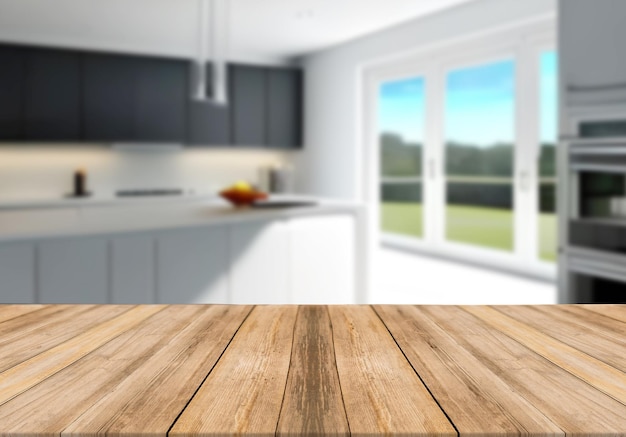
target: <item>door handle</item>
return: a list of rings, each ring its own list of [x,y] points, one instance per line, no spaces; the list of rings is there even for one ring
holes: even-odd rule
[[[520,171],[519,177],[520,181],[520,190],[523,192],[528,192],[529,190],[529,173],[526,171]]]

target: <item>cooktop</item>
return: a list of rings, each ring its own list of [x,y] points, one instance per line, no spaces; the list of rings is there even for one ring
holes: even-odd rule
[[[184,194],[184,189],[168,188],[161,188],[159,189],[136,189],[120,190],[116,191],[116,197],[132,197],[155,196],[180,196]]]

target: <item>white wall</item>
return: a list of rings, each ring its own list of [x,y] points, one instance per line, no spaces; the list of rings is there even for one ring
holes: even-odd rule
[[[395,55],[417,51],[428,46],[473,35],[489,29],[524,21],[554,12],[556,8],[556,0],[476,0],[476,1],[426,17],[420,18],[370,36],[303,58],[302,63],[306,70],[305,113],[305,152],[293,157],[296,170],[298,191],[330,197],[350,199],[361,199],[361,195],[360,111],[359,96],[360,92],[359,71],[365,65]]]
[[[63,146],[8,145],[0,145],[0,200],[34,198],[57,198],[71,191],[73,182],[72,175],[77,168],[85,168],[88,173],[88,188],[99,196],[111,196],[117,189],[142,188],[176,188],[193,189],[199,193],[214,193],[220,188],[240,179],[258,182],[260,167],[287,162],[288,154],[273,151],[253,150],[204,149],[144,151],[138,148],[122,150],[97,145]]]

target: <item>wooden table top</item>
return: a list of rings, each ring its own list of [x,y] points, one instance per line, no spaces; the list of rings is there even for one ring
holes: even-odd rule
[[[568,435],[605,436],[626,435],[626,305],[517,306],[355,306],[63,305],[0,305],[0,436],[78,436],[296,435],[306,436],[447,435]]]

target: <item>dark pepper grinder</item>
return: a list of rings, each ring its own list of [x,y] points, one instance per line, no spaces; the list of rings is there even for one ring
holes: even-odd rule
[[[87,175],[85,169],[77,169],[74,174],[74,196],[78,197],[85,196],[88,194],[86,190],[86,181]]]

